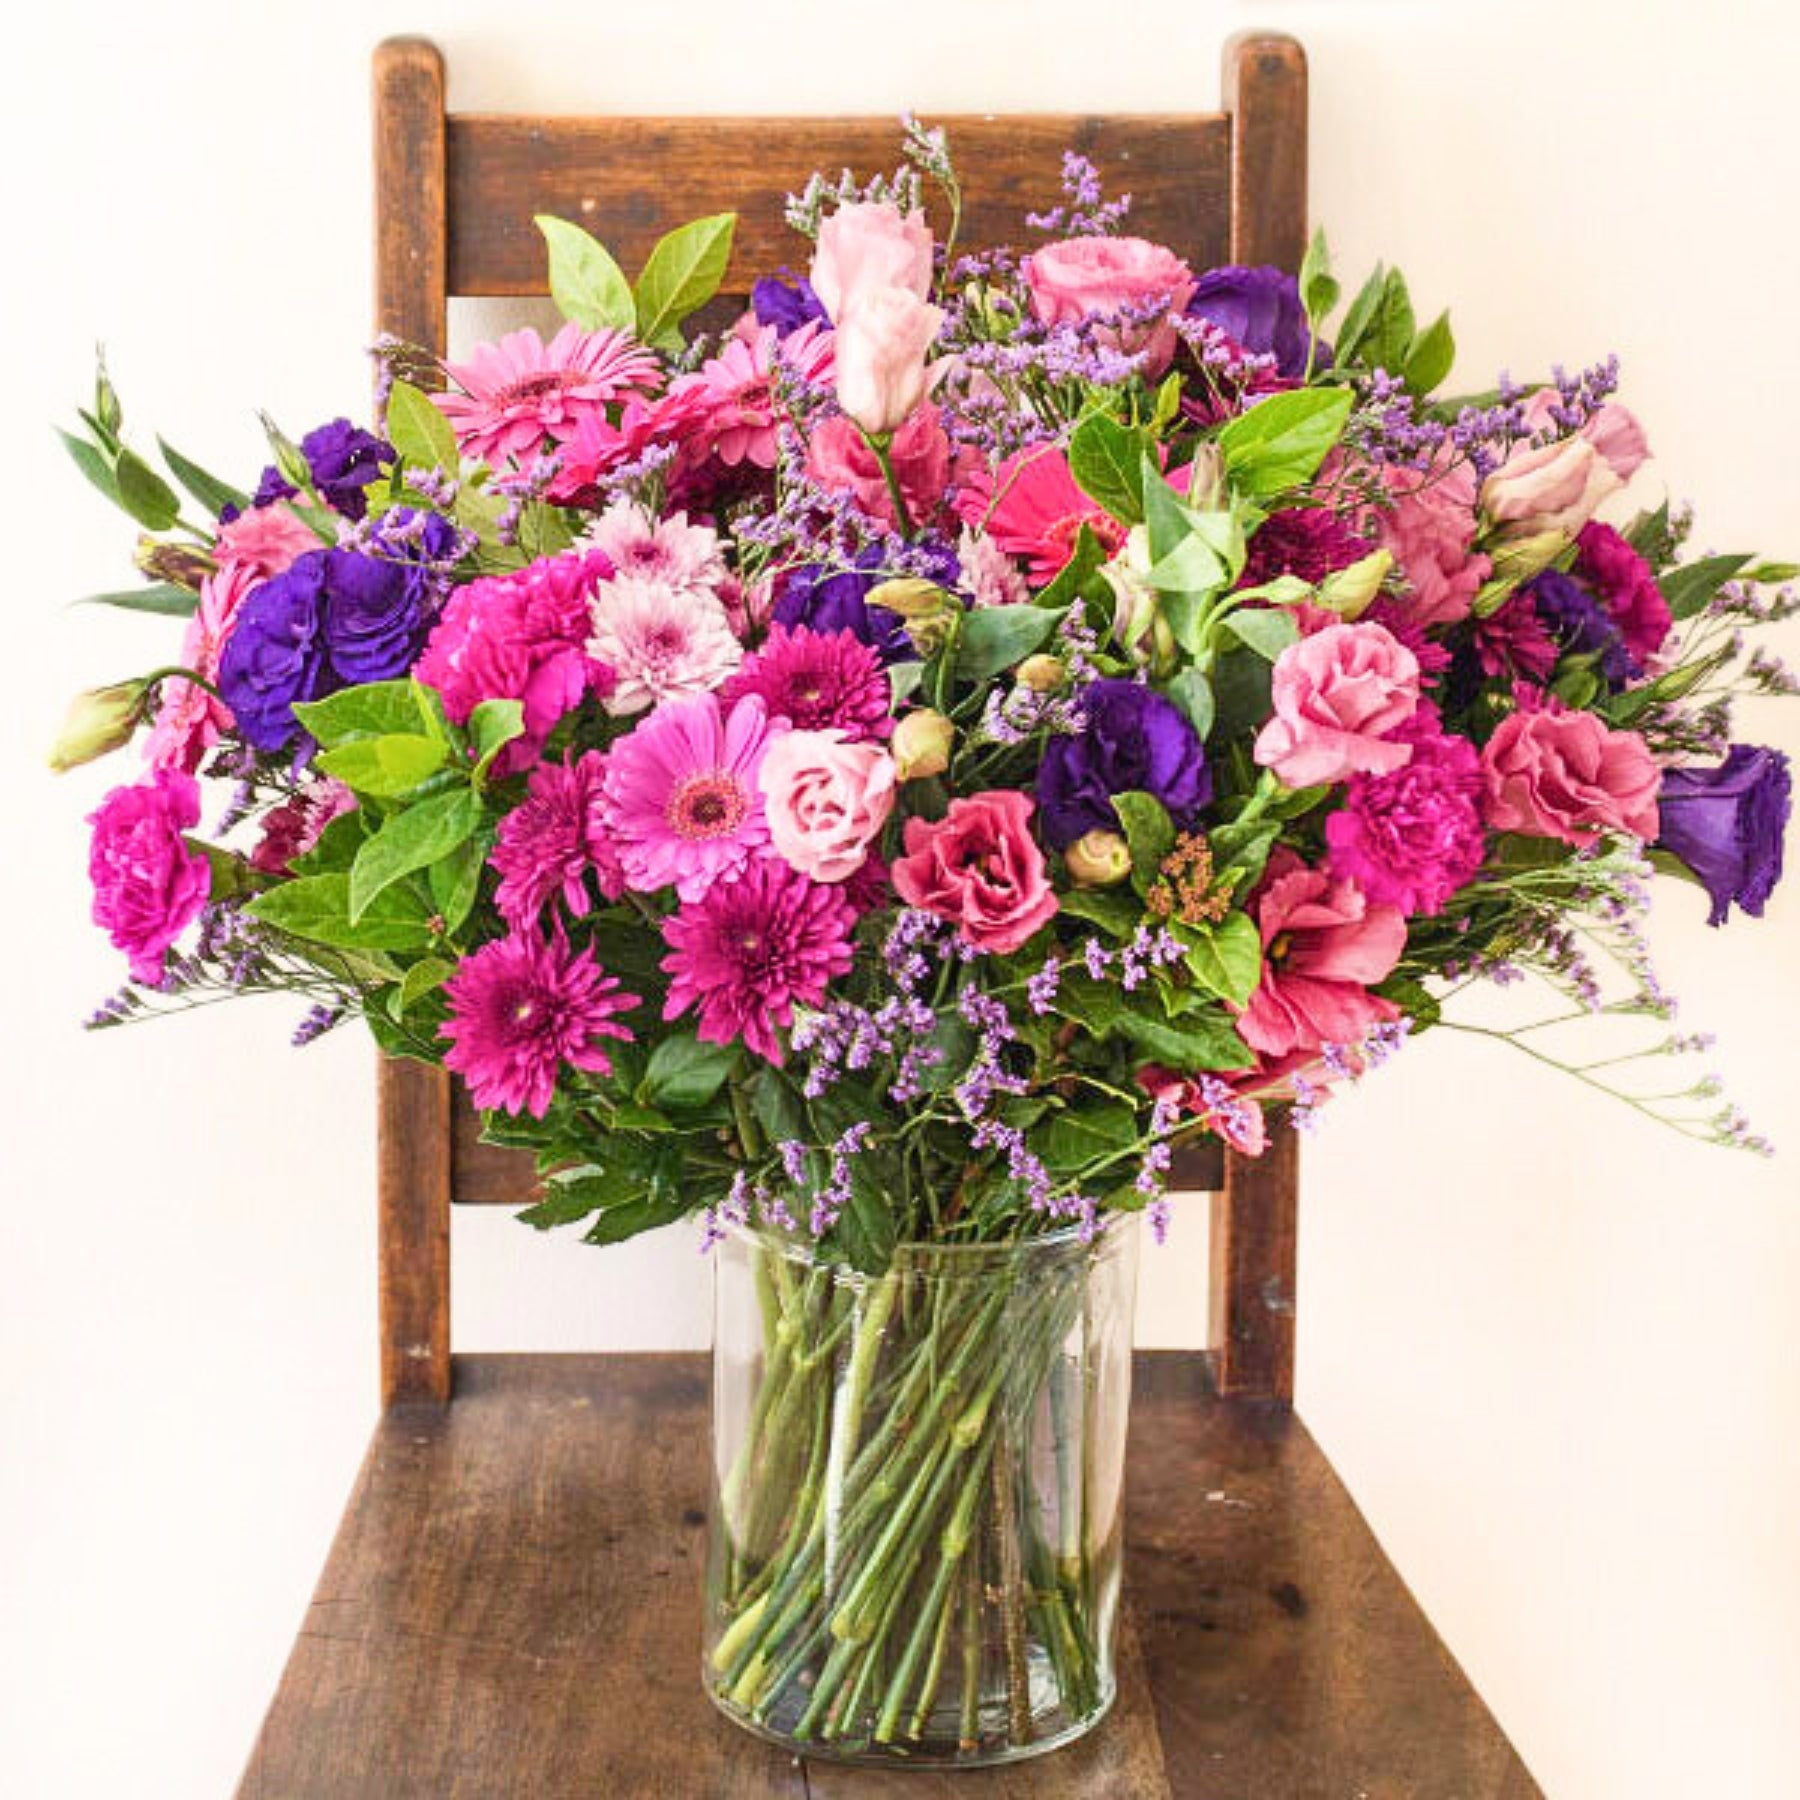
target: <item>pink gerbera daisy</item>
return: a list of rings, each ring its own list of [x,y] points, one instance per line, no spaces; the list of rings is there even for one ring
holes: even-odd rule
[[[823,999],[829,981],[851,967],[854,909],[836,888],[812,882],[775,858],[753,861],[735,882],[715,886],[664,923],[664,934],[673,951],[660,965],[672,977],[663,1014],[669,1020],[698,1005],[698,1037],[721,1045],[741,1041],[754,1053],[779,1064],[783,1052],[774,1030],[790,1025],[794,1003],[813,1005]]]
[[[547,496],[557,504],[593,506],[602,503],[602,482],[619,471],[659,451],[672,461],[676,447],[697,430],[706,410],[703,395],[667,393],[652,401],[628,395],[613,422],[602,409],[582,416],[571,436],[559,446],[560,466],[549,487]]]
[[[594,598],[588,654],[611,669],[615,685],[605,704],[614,716],[635,713],[668,700],[711,692],[737,667],[744,653],[731,628],[722,602],[708,590],[679,588],[659,579],[620,576],[602,584]]]
[[[758,468],[773,468],[776,458],[776,416],[775,383],[777,363],[784,363],[809,384],[828,385],[834,368],[833,338],[815,322],[781,339],[773,326],[758,328],[729,339],[720,354],[671,384],[670,397],[695,397],[703,406],[693,450],[714,455],[732,469],[747,461]]]
[[[655,520],[641,505],[621,497],[612,502],[586,532],[586,541],[605,553],[618,574],[666,583],[671,588],[716,591],[728,576],[717,533],[706,525],[690,524],[684,511]]]
[[[464,1078],[476,1107],[543,1117],[548,1110],[563,1066],[604,1075],[612,1070],[602,1039],[632,1040],[633,1034],[613,1017],[640,1005],[640,997],[622,990],[589,953],[571,947],[559,926],[547,940],[533,929],[490,942],[463,960],[444,986],[451,1013],[439,1034],[452,1043],[444,1064]]]
[[[495,902],[507,924],[518,929],[536,921],[549,899],[559,891],[571,913],[579,918],[591,909],[585,878],[592,871],[605,898],[616,899],[623,890],[622,874],[601,824],[598,801],[605,760],[599,752],[587,752],[569,764],[543,763],[532,770],[525,799],[501,820],[489,863],[501,877]]]
[[[1064,451],[1052,445],[1022,451],[1002,464],[994,477],[991,501],[986,506],[985,521],[978,515],[967,522],[985,525],[989,535],[1004,552],[1027,559],[1032,581],[1042,586],[1052,580],[1073,554],[1082,525],[1089,527],[1110,553],[1124,543],[1125,530],[1077,486]]]
[[[606,405],[630,390],[650,390],[661,376],[656,356],[627,332],[611,329],[589,332],[570,322],[546,345],[535,329],[523,328],[475,348],[466,361],[443,365],[462,391],[431,396],[453,425],[460,450],[495,465],[536,453],[547,439],[559,443],[573,435],[583,420],[604,419]]]
[[[737,873],[769,840],[757,774],[771,730],[761,698],[746,695],[726,713],[711,693],[661,705],[609,751],[601,789],[602,821],[613,836],[628,886],[644,893],[675,884],[682,901],[696,900],[713,885]]]
[[[882,739],[892,734],[891,688],[879,656],[847,629],[827,633],[776,624],[760,649],[749,656],[719,692],[725,705],[748,693],[760,695],[771,715],[784,718],[798,730],[842,730],[850,740]]]

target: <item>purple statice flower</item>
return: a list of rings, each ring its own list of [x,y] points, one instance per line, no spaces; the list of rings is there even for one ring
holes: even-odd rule
[[[1027,1002],[1033,1014],[1040,1016],[1047,1014],[1053,1009],[1059,988],[1062,969],[1059,955],[1052,953],[1038,972],[1027,980],[1026,987]]]
[[[312,1007],[293,1031],[291,1041],[294,1048],[304,1047],[327,1033],[347,1016],[342,1006],[319,1004]]]
[[[1273,356],[1277,371],[1285,380],[1299,380],[1306,372],[1311,336],[1295,276],[1273,266],[1226,265],[1201,274],[1186,310],[1189,315],[1210,320],[1248,353]],[[1330,348],[1320,343],[1314,353],[1315,368],[1330,367]]]
[[[1087,684],[1080,693],[1085,729],[1078,735],[1051,739],[1040,767],[1037,788],[1046,838],[1054,849],[1065,850],[1089,830],[1117,831],[1119,822],[1111,797],[1131,791],[1147,792],[1163,804],[1178,829],[1191,828],[1212,795],[1212,782],[1201,740],[1188,719],[1172,701],[1131,680],[1104,677]]]
[[[751,291],[751,306],[759,325],[775,327],[779,337],[784,338],[810,322],[826,320],[825,308],[804,276],[788,281],[777,277],[762,277],[755,282]]]
[[[1045,693],[1019,685],[1008,689],[990,689],[981,719],[971,741],[1016,746],[1042,733],[1053,735],[1073,735],[1085,728],[1080,700],[1072,694]]]
[[[1541,623],[1566,654],[1592,656],[1598,672],[1615,693],[1643,673],[1642,666],[1627,646],[1618,625],[1601,601],[1567,574],[1548,568],[1520,590],[1529,594]]]
[[[1759,916],[1783,872],[1783,836],[1791,809],[1791,773],[1786,755],[1764,747],[1734,745],[1716,768],[1680,767],[1665,770],[1658,802],[1661,828],[1658,846],[1674,855],[1700,879],[1711,900],[1708,924],[1722,925],[1734,903],[1750,916]]]
[[[815,1193],[810,1219],[810,1228],[815,1236],[823,1236],[834,1225],[851,1198],[853,1175],[852,1161],[863,1149],[871,1129],[870,1123],[865,1120],[853,1123],[833,1144],[830,1151],[830,1166],[826,1184]]]
[[[1063,153],[1061,179],[1063,202],[1042,213],[1027,213],[1025,222],[1036,230],[1067,237],[1104,236],[1115,233],[1131,209],[1131,196],[1126,193],[1111,201],[1105,201],[1098,171],[1091,159],[1070,148]]]

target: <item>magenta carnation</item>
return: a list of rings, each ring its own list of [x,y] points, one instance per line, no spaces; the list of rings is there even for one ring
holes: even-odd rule
[[[1316,586],[1332,573],[1349,567],[1370,553],[1371,547],[1327,508],[1292,508],[1271,514],[1249,539],[1240,586],[1262,586],[1286,574]]]
[[[1344,805],[1325,821],[1331,875],[1353,879],[1371,903],[1393,905],[1409,916],[1436,914],[1479,870],[1486,848],[1479,807],[1482,784],[1479,754],[1468,740],[1444,733],[1434,709],[1422,705],[1412,720],[1389,736],[1413,745],[1413,756],[1404,766],[1388,774],[1353,776],[1346,786]]]
[[[94,892],[92,918],[129,958],[132,979],[149,984],[161,980],[166,950],[203,907],[211,884],[208,860],[187,846],[183,833],[197,825],[200,813],[199,786],[191,774],[161,767],[145,783],[114,789],[88,819],[93,829],[88,869]]]
[[[1659,653],[1673,626],[1672,614],[1647,562],[1618,531],[1607,525],[1590,522],[1578,534],[1577,571],[1589,579],[1621,634],[1626,650],[1642,665]]]
[[[674,884],[683,902],[697,900],[716,883],[735,874],[768,843],[768,829],[757,774],[771,729],[761,698],[747,694],[726,712],[714,693],[662,704],[610,750],[601,788],[602,820],[614,839],[628,886],[644,893]]]
[[[752,1052],[779,1064],[783,1054],[774,1029],[790,1025],[794,1003],[817,1005],[831,979],[848,971],[853,960],[849,936],[855,921],[855,910],[836,887],[817,885],[778,860],[764,857],[748,865],[737,881],[714,886],[665,922],[664,935],[672,950],[660,965],[672,977],[663,1015],[670,1020],[698,1006],[700,1039],[724,1045],[742,1040]]]
[[[497,910],[515,930],[536,921],[546,903],[559,891],[573,916],[582,917],[591,909],[586,877],[592,872],[604,897],[615,900],[623,890],[623,874],[600,821],[599,796],[605,758],[590,751],[569,764],[543,763],[532,770],[525,799],[501,820],[489,862],[501,878],[496,895]]]
[[[785,718],[796,730],[840,730],[853,741],[886,738],[892,734],[891,690],[880,656],[848,629],[826,632],[775,624],[761,648],[747,658],[719,692],[727,706],[747,693],[760,696],[771,716]]]
[[[450,718],[462,723],[481,701],[503,697],[523,701],[525,733],[503,749],[496,765],[499,774],[511,774],[529,765],[556,724],[589,693],[605,697],[614,685],[610,669],[589,655],[586,646],[592,631],[591,604],[600,583],[612,575],[611,562],[597,550],[552,556],[507,575],[481,578],[458,589],[449,601],[414,671],[419,679],[438,689]]]
[[[452,1043],[444,1064],[464,1078],[476,1107],[545,1116],[559,1075],[564,1066],[605,1075],[612,1070],[602,1039],[631,1040],[633,1034],[613,1017],[640,1004],[639,996],[623,991],[588,952],[572,948],[559,926],[547,940],[532,929],[490,942],[463,960],[444,986],[451,1013],[439,1034]]]

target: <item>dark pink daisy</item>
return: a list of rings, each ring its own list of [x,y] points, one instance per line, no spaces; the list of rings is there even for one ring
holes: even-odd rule
[[[534,929],[491,942],[464,959],[445,985],[451,1015],[439,1033],[452,1044],[444,1064],[464,1078],[476,1107],[542,1116],[548,1111],[559,1074],[565,1066],[606,1076],[612,1069],[602,1039],[632,1040],[633,1034],[613,1017],[640,1005],[640,996],[623,991],[588,952],[572,949],[559,925],[547,940]]]
[[[800,730],[839,729],[852,741],[883,739],[892,734],[891,689],[879,655],[847,629],[821,633],[807,627],[775,624],[761,648],[747,658],[719,691],[726,706],[746,694],[760,695],[771,717],[783,717]]]
[[[573,916],[582,917],[591,909],[586,877],[592,871],[602,894],[610,901],[623,892],[623,875],[601,821],[598,802],[605,759],[599,752],[587,752],[570,764],[543,763],[532,771],[525,799],[501,820],[489,862],[501,877],[495,900],[502,917],[515,929],[535,923],[546,903],[559,891]]]
[[[791,1024],[794,1003],[817,1005],[830,981],[851,967],[850,934],[856,915],[838,888],[814,883],[775,858],[763,858],[749,864],[735,882],[715,886],[664,923],[664,934],[672,952],[660,965],[672,977],[663,1016],[671,1020],[697,1005],[699,1013],[698,1037],[705,1041],[726,1044],[742,1041],[752,1052],[778,1064],[783,1056],[775,1031]]]

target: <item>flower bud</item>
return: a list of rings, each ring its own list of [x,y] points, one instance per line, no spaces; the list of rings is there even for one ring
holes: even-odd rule
[[[1217,510],[1227,503],[1223,473],[1223,460],[1216,444],[1208,442],[1200,444],[1191,460],[1186,502],[1193,509],[1204,512]]]
[[[905,715],[897,724],[890,746],[898,777],[902,782],[941,774],[948,766],[951,747],[954,739],[954,727],[947,717],[933,709],[919,709]]]
[[[60,773],[92,761],[126,745],[137,728],[148,683],[135,679],[80,693],[71,701],[48,759],[50,769]]]
[[[204,578],[216,569],[216,561],[197,546],[161,540],[145,535],[139,538],[134,559],[139,570],[152,579],[167,582],[197,593]]]
[[[1068,672],[1059,657],[1045,653],[1028,656],[1018,667],[1015,673],[1018,684],[1037,693],[1053,693],[1065,685]]]
[[[1318,587],[1317,602],[1347,621],[1357,620],[1377,596],[1393,562],[1391,552],[1379,548],[1345,568],[1329,573]]]
[[[1096,829],[1086,833],[1065,851],[1065,864],[1073,880],[1081,887],[1109,887],[1122,882],[1131,872],[1132,860],[1129,846],[1124,837],[1115,832]]]
[[[866,603],[883,607],[910,621],[933,617],[946,611],[951,601],[949,592],[938,584],[920,577],[900,577],[881,582],[872,587],[865,596]]]
[[[1492,551],[1492,578],[1501,581],[1523,582],[1540,573],[1572,546],[1569,534],[1561,530],[1549,530],[1497,544]]]
[[[1114,596],[1112,635],[1121,649],[1141,665],[1147,665],[1155,676],[1173,672],[1176,647],[1171,631],[1162,615],[1159,596],[1147,580],[1151,562],[1147,530],[1141,526],[1133,526],[1121,551],[1100,570]]]

